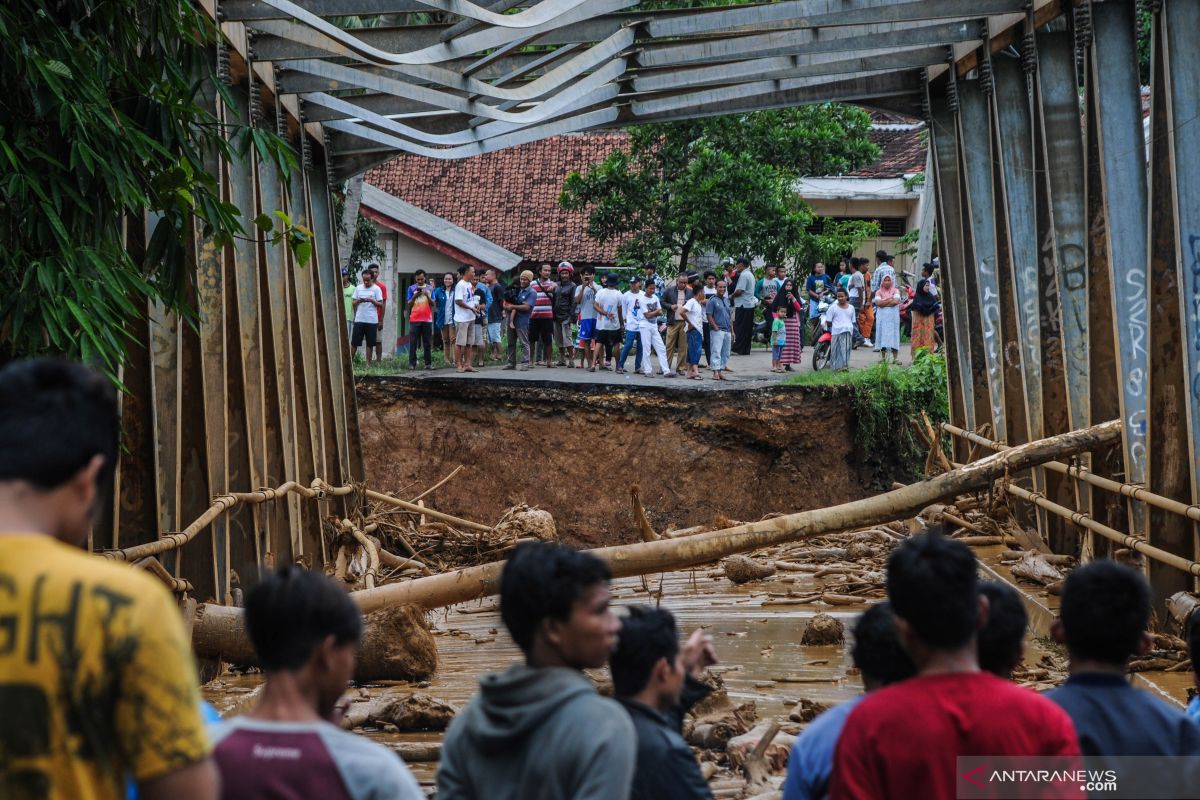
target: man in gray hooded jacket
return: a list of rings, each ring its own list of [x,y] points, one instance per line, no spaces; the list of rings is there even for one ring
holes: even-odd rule
[[[582,669],[604,667],[616,644],[621,622],[610,611],[609,567],[594,556],[549,543],[531,543],[518,546],[502,571],[500,590],[502,620],[525,657],[525,663],[482,677],[480,691],[454,719],[445,736],[437,779],[439,800],[623,800],[630,795],[635,763],[636,737],[629,716],[617,701],[600,696]]]

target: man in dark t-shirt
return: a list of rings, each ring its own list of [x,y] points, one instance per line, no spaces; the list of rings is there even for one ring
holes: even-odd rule
[[[1072,570],[1064,583],[1059,620],[1054,621],[1051,632],[1057,642],[1066,646],[1070,659],[1070,674],[1065,684],[1046,695],[1071,715],[1084,756],[1200,756],[1200,728],[1180,710],[1171,707],[1146,691],[1134,688],[1127,679],[1128,663],[1134,656],[1145,656],[1154,645],[1148,629],[1152,608],[1150,587],[1141,573],[1110,560],[1099,560]]]

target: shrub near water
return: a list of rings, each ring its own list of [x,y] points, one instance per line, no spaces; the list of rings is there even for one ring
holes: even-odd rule
[[[849,372],[835,373],[827,371],[803,373],[785,381],[787,385],[808,386],[849,386],[851,394],[850,410],[855,444],[873,469],[875,481],[888,489],[893,479],[913,478],[921,475],[926,452],[921,442],[913,434],[908,418],[919,418],[923,410],[935,424],[948,419],[949,405],[946,366],[942,356],[918,350],[911,367],[898,367],[880,363],[869,368]],[[893,474],[893,469],[898,466],[904,475]]]

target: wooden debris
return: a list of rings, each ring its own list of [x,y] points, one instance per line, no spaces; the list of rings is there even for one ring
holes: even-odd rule
[[[1063,574],[1043,557],[1041,553],[1026,550],[1019,559],[1011,565],[1011,570],[1014,576],[1045,585],[1051,584],[1063,580]]]
[[[808,698],[801,698],[801,700],[794,706],[789,714],[789,719],[794,722],[803,723],[810,722],[822,713],[831,707],[827,704],[815,701]]]
[[[660,537],[655,533],[646,516],[645,511],[640,500],[640,491],[637,485],[630,486],[630,492],[633,515],[640,531],[642,540],[646,542],[657,541]]]
[[[441,742],[398,742],[389,745],[406,763],[428,763],[440,761],[441,753]]]
[[[765,578],[775,574],[775,567],[769,563],[764,563],[743,555],[737,555],[724,559],[721,563],[725,576],[736,585]]]

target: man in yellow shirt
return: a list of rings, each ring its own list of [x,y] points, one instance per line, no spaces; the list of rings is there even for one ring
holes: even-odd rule
[[[57,360],[16,362],[0,370],[0,798],[114,800],[124,797],[127,779],[136,782],[142,799],[215,800],[218,785],[199,711],[196,669],[178,609],[164,586],[144,572],[82,552],[100,497],[110,484],[118,453],[118,415],[115,394],[107,380],[82,366]]]

